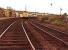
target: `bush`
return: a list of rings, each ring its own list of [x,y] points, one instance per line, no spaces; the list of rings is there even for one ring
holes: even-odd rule
[[[46,17],[44,17],[40,19],[42,20],[40,21],[44,21],[43,22],[48,20],[50,18]]]
[[[59,26],[63,26],[64,25],[64,21],[60,19],[55,19],[57,20],[52,21],[52,23],[58,25]]]

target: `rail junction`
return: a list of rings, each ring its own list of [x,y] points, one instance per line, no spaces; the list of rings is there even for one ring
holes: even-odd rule
[[[28,18],[24,18],[26,17],[22,18],[18,17],[20,18],[12,18],[0,20],[0,50],[68,50],[68,33],[63,31],[60,31],[58,30],[47,26],[45,22],[45,24],[38,22],[37,18],[36,17],[34,18],[35,17]]]

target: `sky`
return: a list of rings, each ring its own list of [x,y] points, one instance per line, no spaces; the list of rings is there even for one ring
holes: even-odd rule
[[[64,13],[68,13],[68,5],[67,7],[68,3],[68,0],[0,0],[0,7],[6,8],[7,6],[10,7],[11,7],[16,10],[25,10],[25,6],[27,10],[27,11],[36,12],[43,12],[47,13],[60,14],[60,8],[62,8],[62,12],[61,10],[62,14]],[[52,6],[50,5],[52,2]]]

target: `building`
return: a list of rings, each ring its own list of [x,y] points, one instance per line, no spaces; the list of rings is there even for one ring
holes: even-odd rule
[[[0,17],[5,17],[5,13],[4,8],[0,8]]]
[[[39,12],[29,12],[31,15],[31,17],[37,17],[38,13]]]
[[[16,11],[20,17],[28,17],[29,16],[29,12],[27,11]]]
[[[28,17],[29,16],[29,12],[27,11],[23,11],[22,15],[24,16],[22,17]]]
[[[34,12],[22,11],[16,11],[17,15],[16,13],[16,16],[20,15],[18,16],[23,17],[35,17],[42,16],[40,17],[47,15],[48,15],[48,13],[44,13]]]
[[[6,10],[5,8],[5,16],[8,17],[16,17],[16,11],[11,8],[7,8]]]
[[[16,13],[16,17],[20,17],[20,15],[17,11]]]

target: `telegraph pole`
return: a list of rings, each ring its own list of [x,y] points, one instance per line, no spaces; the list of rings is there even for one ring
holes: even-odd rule
[[[62,9],[62,8],[60,8],[60,15],[61,17]]]
[[[54,5],[52,4],[52,0],[51,1],[50,6]]]
[[[27,11],[27,8],[25,4],[25,11]]]
[[[53,4],[52,0],[50,0],[50,4],[49,4],[51,8],[52,9],[53,5]],[[51,15],[52,13],[52,12],[51,10]]]

